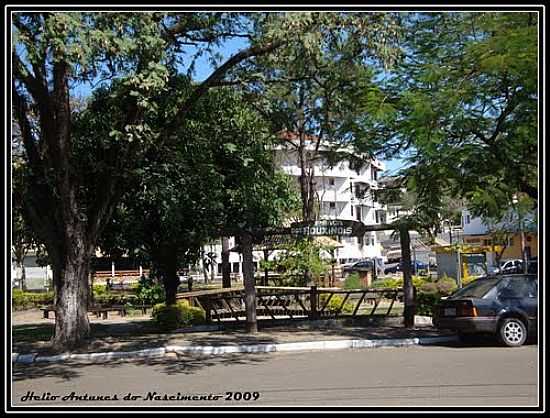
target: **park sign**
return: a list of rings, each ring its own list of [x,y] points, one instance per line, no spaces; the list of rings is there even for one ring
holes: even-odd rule
[[[290,231],[290,235],[297,236],[342,236],[347,237],[358,236],[362,236],[366,233],[365,226],[362,222],[351,220],[316,220],[318,221],[300,222],[291,224]]]

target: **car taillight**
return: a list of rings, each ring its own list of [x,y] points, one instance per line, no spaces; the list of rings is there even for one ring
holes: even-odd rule
[[[457,316],[474,317],[478,316],[477,315],[477,310],[475,306],[474,307],[471,301],[466,301],[457,305]]]

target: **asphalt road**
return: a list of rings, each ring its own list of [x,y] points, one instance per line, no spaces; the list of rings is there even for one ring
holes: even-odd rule
[[[99,365],[42,364],[29,366],[17,365],[13,371],[13,405],[100,405],[153,406],[169,404],[175,406],[242,405],[337,406],[349,405],[372,406],[457,406],[537,406],[537,345],[530,345],[519,348],[506,348],[491,344],[480,346],[466,346],[387,348],[314,352],[234,355],[219,357],[184,357],[142,362],[123,362]],[[75,396],[118,396],[116,401],[73,401]],[[31,391],[33,396],[60,396],[55,401],[22,400]],[[227,391],[243,393],[241,400],[225,401]],[[181,398],[192,395],[204,396],[203,400],[192,401]],[[136,397],[133,401],[123,399],[129,395]],[[168,400],[162,399],[165,395],[174,397]],[[224,395],[213,401],[215,395]],[[68,395],[68,400],[59,400]]]

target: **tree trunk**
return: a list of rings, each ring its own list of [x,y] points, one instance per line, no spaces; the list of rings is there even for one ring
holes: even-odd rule
[[[308,177],[306,171],[305,146],[301,143],[298,149],[299,159],[300,175],[299,179],[300,187],[300,192],[302,204],[302,217],[303,221],[310,221],[309,204],[309,194],[308,189],[309,184]]]
[[[222,251],[221,255],[222,271],[222,288],[230,288],[231,286],[230,266],[229,261],[230,252],[229,251],[229,239],[226,237],[222,237]]]
[[[205,284],[209,283],[208,282],[208,276],[206,259],[205,255],[206,253],[204,245],[202,248],[201,255],[201,259],[203,275]]]
[[[214,255],[213,247],[214,246],[210,245],[210,274],[211,282],[214,283],[215,279],[215,266],[213,253]]]
[[[405,327],[409,328],[414,326],[415,303],[414,298],[414,292],[412,284],[411,265],[411,259],[410,236],[408,227],[405,225],[400,227],[401,260],[403,271],[404,302],[404,321]]]
[[[88,280],[90,256],[83,251],[79,252],[83,245],[82,240],[79,246],[75,241],[66,255],[63,263],[54,267],[54,284],[56,295],[56,310],[55,333],[52,342],[52,348],[57,352],[69,351],[81,346],[90,335],[90,327],[87,312],[88,295],[89,293]]]
[[[245,303],[247,328],[247,332],[252,333],[256,333],[258,329],[257,327],[256,312],[256,298],[255,283],[253,263],[253,255],[252,236],[246,232],[241,235],[241,245],[243,257],[243,277],[245,292]]]
[[[25,291],[27,290],[26,281],[26,272],[24,264],[24,259],[23,259],[20,266],[21,268],[21,281],[20,285],[22,290]]]
[[[177,292],[180,282],[179,277],[177,273],[177,263],[174,255],[174,258],[169,259],[162,261],[163,279],[163,283],[165,290],[166,301],[166,305],[172,305],[176,304],[176,298]]]

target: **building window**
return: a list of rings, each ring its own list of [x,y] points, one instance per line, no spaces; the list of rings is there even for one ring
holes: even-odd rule
[[[375,244],[375,239],[373,236],[371,239],[371,245],[374,246]]]
[[[465,224],[470,224],[470,215],[468,214],[466,215],[465,216]]]
[[[357,241],[360,247],[363,247],[364,243],[364,238],[363,236],[359,236],[358,238],[357,236]]]
[[[335,181],[334,178],[329,178],[329,184],[330,186],[334,186],[335,185]]]
[[[220,275],[222,274],[222,265],[223,264],[219,263],[217,265],[217,274]]]
[[[239,273],[240,271],[240,263],[238,262],[233,262],[232,265],[232,273]]]
[[[329,202],[329,208],[331,209],[335,209],[336,207],[336,203],[334,202]]]
[[[508,242],[508,246],[513,247],[514,245],[514,238],[512,237],[510,238],[509,238]]]
[[[351,211],[351,216],[354,216],[354,209],[353,205],[350,205]]]

